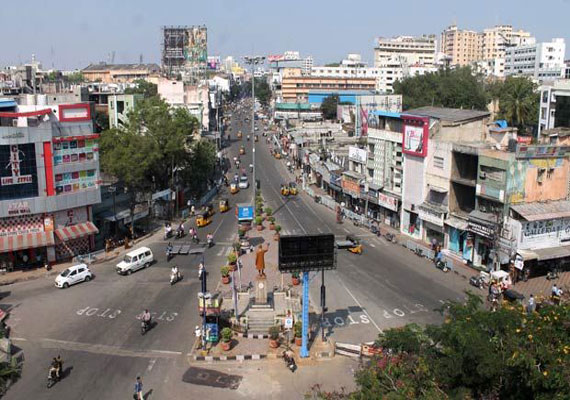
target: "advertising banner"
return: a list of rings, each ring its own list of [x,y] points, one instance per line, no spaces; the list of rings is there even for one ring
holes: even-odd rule
[[[382,193],[378,193],[378,203],[383,207],[393,211],[398,211],[398,200],[395,198]]]
[[[11,199],[38,197],[38,184],[35,145],[34,143],[23,144],[5,145],[0,146],[0,178],[0,199],[4,200]]]
[[[238,221],[249,221],[253,220],[254,210],[253,211],[253,206],[248,204],[238,204],[238,208],[237,213],[238,217]]]
[[[365,164],[366,162],[367,155],[367,151],[354,146],[349,146],[349,159],[358,163]]]
[[[425,157],[427,154],[427,147],[429,130],[427,118],[418,118],[408,119],[404,118],[404,123],[405,121],[403,137],[403,152],[414,156]]]

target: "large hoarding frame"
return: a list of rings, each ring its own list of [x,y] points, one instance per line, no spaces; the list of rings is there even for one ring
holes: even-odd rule
[[[333,234],[318,234],[316,235],[289,235],[281,236],[279,240],[278,259],[278,264],[280,272],[301,272],[316,271],[336,269],[336,259],[335,238]]]
[[[402,148],[403,153],[420,157],[426,157],[427,151],[429,132],[429,118],[425,117],[409,116],[401,116],[404,122]]]

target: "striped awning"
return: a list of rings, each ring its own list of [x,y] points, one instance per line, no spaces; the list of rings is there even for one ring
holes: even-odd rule
[[[35,233],[29,233],[18,235],[0,237],[0,253],[11,251],[14,251],[31,248],[39,248],[48,246],[52,246],[55,244],[54,239],[53,232],[39,232]]]
[[[88,221],[87,222],[81,223],[67,227],[55,230],[56,237],[62,241],[67,241],[77,239],[86,236],[99,233],[99,231],[95,225],[92,222]]]

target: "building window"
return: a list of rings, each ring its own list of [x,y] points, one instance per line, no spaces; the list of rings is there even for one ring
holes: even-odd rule
[[[434,163],[433,161],[434,167],[442,169],[444,168],[444,158],[442,157],[434,156]]]
[[[541,119],[546,119],[547,115],[546,116],[547,112],[547,111],[546,107],[542,107],[541,110]]]

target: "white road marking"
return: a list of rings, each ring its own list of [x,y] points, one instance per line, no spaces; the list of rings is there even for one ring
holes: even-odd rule
[[[225,248],[226,247],[221,247],[219,251],[218,251],[216,255],[219,257],[223,255]]]
[[[22,341],[24,342],[28,340],[26,338],[16,337],[11,337],[9,338],[13,341]]]
[[[147,372],[151,372],[151,371],[153,367],[156,362],[156,359],[151,359],[149,362],[149,364],[147,368]]]
[[[348,228],[343,228],[344,231],[348,233],[350,233],[350,230],[346,229]]]
[[[374,248],[377,247],[372,243],[370,243],[370,246]]]
[[[369,319],[379,332],[381,333],[383,332],[369,314],[350,291],[341,279],[339,279],[340,284],[344,287],[347,292],[352,298],[355,302],[362,310],[362,311]]]
[[[228,256],[232,250],[232,247],[228,247],[225,253],[226,256]]]
[[[317,227],[317,231],[320,233],[323,233],[323,230],[319,227]]]

